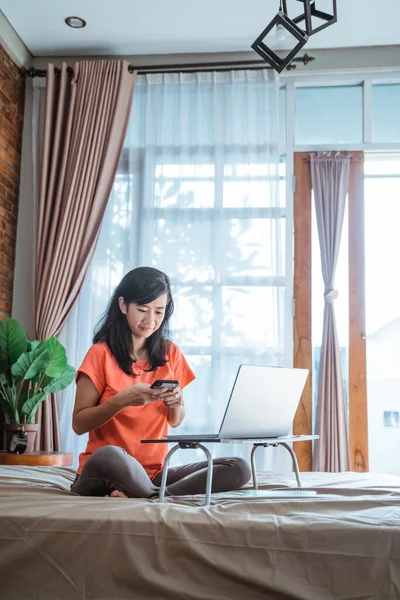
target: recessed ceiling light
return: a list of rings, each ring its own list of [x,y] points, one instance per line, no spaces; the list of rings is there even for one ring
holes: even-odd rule
[[[75,16],[70,16],[66,18],[65,19],[65,23],[69,26],[73,28],[84,28],[86,25],[86,21],[79,17]]]

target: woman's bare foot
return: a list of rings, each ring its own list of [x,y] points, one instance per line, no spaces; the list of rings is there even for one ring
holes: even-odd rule
[[[110,495],[106,495],[105,497],[122,498],[127,498],[129,497],[122,492],[117,490],[114,490]]]

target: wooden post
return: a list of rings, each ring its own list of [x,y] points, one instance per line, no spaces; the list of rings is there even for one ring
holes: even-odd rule
[[[350,449],[350,464],[353,471],[365,472],[369,470],[368,461],[368,418],[366,368],[365,311],[365,250],[364,227],[364,183],[363,152],[353,152],[350,173],[348,200],[349,230],[349,427]]]
[[[312,239],[311,234],[312,221],[311,202],[311,185],[310,164],[308,160],[308,153],[295,153],[294,164],[295,180],[296,184],[294,198],[294,289],[295,311],[293,324],[294,328],[294,367],[307,368],[310,373],[293,422],[293,432],[295,434],[312,434],[312,357],[311,302],[311,267],[312,263],[311,248]],[[312,441],[294,443],[294,448],[301,471],[312,471]]]

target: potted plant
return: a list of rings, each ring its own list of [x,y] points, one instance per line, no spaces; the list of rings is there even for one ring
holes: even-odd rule
[[[23,329],[17,320],[10,318],[0,321],[0,403],[4,411],[7,446],[12,435],[17,429],[25,429],[28,435],[27,452],[32,452],[37,431],[39,426],[34,423],[35,415],[39,406],[49,394],[65,389],[73,381],[75,374],[75,369],[67,364],[66,351],[62,344],[54,337],[41,341],[29,341]]]

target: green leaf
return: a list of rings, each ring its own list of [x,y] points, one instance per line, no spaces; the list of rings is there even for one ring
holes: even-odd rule
[[[71,365],[67,365],[64,371],[57,376],[53,378],[52,382],[43,389],[46,394],[54,393],[60,391],[64,389],[70,385],[74,379],[76,371]]]
[[[43,390],[43,391],[36,394],[27,400],[22,406],[21,411],[26,417],[28,423],[32,423],[40,403],[44,401],[48,394],[57,392],[68,387],[73,380],[76,372],[74,368],[69,365],[67,365],[63,372],[56,376],[51,381]]]
[[[52,377],[48,377],[45,373],[42,378],[41,376],[40,383],[40,388],[43,389],[52,383],[52,382],[54,378]]]
[[[49,352],[50,360],[45,372],[47,376],[52,378],[57,376],[64,372],[67,366],[67,360],[65,348],[63,346],[54,336],[42,343]]]
[[[16,377],[26,379],[32,379],[40,373],[45,371],[49,362],[50,357],[47,349],[41,345],[30,352],[24,352],[19,358],[17,362],[13,365],[11,370],[13,375]]]
[[[27,351],[29,351],[33,350],[42,343],[40,340],[35,340],[31,341],[28,341],[28,346]]]
[[[35,415],[40,404],[42,402],[46,399],[48,393],[42,392],[33,396],[26,401],[23,405],[21,409],[22,414],[24,414],[28,423],[32,423],[34,419]]]
[[[7,352],[2,348],[0,348],[0,372],[1,374],[5,373],[8,369],[8,361]]]
[[[4,413],[6,418],[6,422],[13,422],[14,418],[14,410],[13,408],[7,399],[7,398],[2,397],[1,401]]]
[[[34,350],[39,351],[40,348],[40,352],[41,351],[45,349],[43,346],[44,344],[45,343],[39,340],[35,340],[31,341],[28,341],[28,348],[27,352],[29,353]],[[43,371],[41,374],[40,370],[35,376],[31,378],[32,383],[36,383],[38,379],[43,376]]]
[[[14,385],[10,385],[6,374],[0,374],[0,398],[5,400],[14,410],[17,405],[17,398],[16,389]]]
[[[13,389],[5,385],[3,390],[1,386],[0,403],[3,407],[4,413],[8,418],[6,422],[12,422],[16,423],[19,421],[18,416],[18,412],[17,399]],[[5,376],[3,373],[0,377],[2,380]]]
[[[28,388],[24,383],[24,388],[26,388],[20,391],[17,403],[17,407],[20,412],[22,411],[22,408],[24,404],[28,398],[30,389],[29,388],[29,382],[28,384]]]
[[[4,372],[13,365],[28,348],[28,341],[25,333],[18,321],[12,318],[7,318],[7,319],[0,321],[0,366],[1,372]]]

